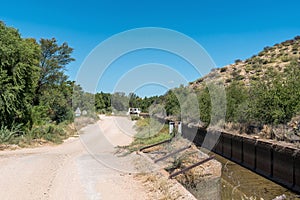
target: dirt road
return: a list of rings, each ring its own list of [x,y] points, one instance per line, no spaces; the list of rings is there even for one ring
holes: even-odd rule
[[[83,134],[78,138],[69,139],[61,145],[53,147],[49,146],[31,149],[24,149],[12,151],[4,151],[0,152],[0,199],[31,199],[96,199],[148,199],[146,190],[139,181],[135,180],[129,172],[134,169],[134,164],[114,155],[114,146],[128,144],[133,139],[129,136],[134,133],[131,122],[125,118],[111,117],[105,117],[101,116],[101,120],[95,124],[87,126],[82,130]]]

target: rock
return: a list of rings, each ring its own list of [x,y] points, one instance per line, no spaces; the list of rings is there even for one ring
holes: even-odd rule
[[[286,199],[286,195],[284,193],[283,195],[277,196],[272,200],[282,200]]]

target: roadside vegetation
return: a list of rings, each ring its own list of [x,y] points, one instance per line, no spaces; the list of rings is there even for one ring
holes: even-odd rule
[[[167,140],[171,138],[171,136],[168,131],[169,130],[168,126],[164,124],[160,124],[159,122],[154,119],[146,118],[141,118],[135,123],[135,128],[137,132],[134,137],[134,140],[130,145],[122,147],[128,151],[127,153],[131,153],[138,150],[143,147]]]
[[[33,38],[23,38],[15,28],[8,27],[2,22],[0,22],[0,145],[16,144],[22,146],[30,145],[31,143],[48,141],[54,143],[60,143],[64,139],[75,132],[68,127],[74,120],[74,111],[73,107],[79,106],[86,110],[94,105],[86,103],[81,106],[83,98],[89,98],[89,94],[82,91],[82,89],[72,81],[68,80],[68,76],[65,74],[66,66],[74,60],[72,56],[73,50],[66,42],[59,44],[55,38],[37,40]],[[72,103],[72,98],[73,94],[78,96],[77,101]]]

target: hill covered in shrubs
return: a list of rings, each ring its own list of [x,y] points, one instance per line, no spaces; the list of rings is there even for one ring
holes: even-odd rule
[[[223,84],[226,89],[226,122],[225,129],[234,130],[240,133],[246,133],[250,134],[255,133],[266,138],[296,142],[300,141],[300,72],[300,35],[293,39],[282,42],[271,47],[265,47],[262,51],[248,59],[244,60],[236,60],[234,63],[224,67],[212,70],[209,74],[195,81],[190,83],[189,87],[197,92],[200,106],[204,104],[202,102],[205,96],[209,96],[206,82],[213,81],[218,84]],[[201,113],[201,119],[208,124],[211,117],[206,114]],[[205,112],[209,112],[211,108],[208,99],[206,104]]]

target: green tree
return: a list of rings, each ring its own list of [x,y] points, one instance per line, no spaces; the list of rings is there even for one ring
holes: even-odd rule
[[[149,111],[150,106],[153,105],[161,103],[162,101],[163,96],[159,97],[157,96],[154,96],[150,97],[145,97],[142,99],[138,99],[139,108],[140,107],[142,112],[144,112],[148,113]]]
[[[112,111],[111,106],[111,94],[109,93],[100,92],[95,95],[95,107],[96,111],[104,114],[105,113],[110,112]]]
[[[71,62],[75,60],[75,59],[71,57],[72,51],[73,53],[73,48],[69,47],[65,41],[62,45],[58,45],[56,39],[52,38],[53,39],[41,39],[40,42],[41,53],[40,60],[40,74],[36,91],[37,96],[35,103],[37,106],[39,103],[39,99],[43,94],[44,91],[47,90],[53,86],[62,84],[67,81],[68,77],[65,74],[66,66]]]
[[[180,115],[180,104],[178,100],[174,91],[170,90],[164,95],[164,102],[167,116],[168,115],[169,117],[169,115],[178,116]]]
[[[283,74],[282,73],[271,71],[273,72],[268,73],[262,82],[256,82],[250,89],[249,114],[251,120],[267,124],[272,124],[287,123],[293,116],[299,112],[300,92],[300,79],[299,81],[300,73],[300,67],[298,62],[291,62],[291,64],[287,65]]]
[[[114,92],[116,93],[112,94],[111,99],[111,103],[112,107],[115,112],[127,112],[129,107],[129,99],[124,92]]]
[[[64,73],[68,64],[75,60],[71,56],[73,48],[69,47],[67,43],[63,43],[62,45],[58,45],[56,39],[52,38],[53,39],[40,39],[40,46],[41,50],[39,68],[40,66],[40,72],[38,82],[36,89],[36,95],[34,101],[35,107],[47,108],[50,119],[55,122],[59,123],[66,120],[72,120],[72,98],[73,88],[76,84],[67,80],[68,76]],[[44,113],[34,112],[34,114],[38,114],[38,116],[33,116],[35,119]],[[35,108],[35,110],[41,110],[41,108]]]
[[[208,88],[209,87],[206,87],[197,92],[198,96],[199,105],[200,115],[200,119],[201,121],[207,123],[205,124],[209,124],[211,119],[211,103],[210,94]]]
[[[31,124],[31,118],[30,116],[32,101],[35,94],[35,90],[39,76],[39,70],[38,66],[40,51],[39,46],[34,39],[23,39],[16,29],[8,27],[2,22],[0,22],[0,94],[0,124],[6,126],[11,127],[13,123]]]
[[[247,118],[246,116],[247,110],[248,99],[249,99],[248,95],[248,91],[244,85],[237,81],[233,81],[226,89],[227,106],[226,113],[226,121],[229,122],[242,122],[240,123],[246,122]]]

